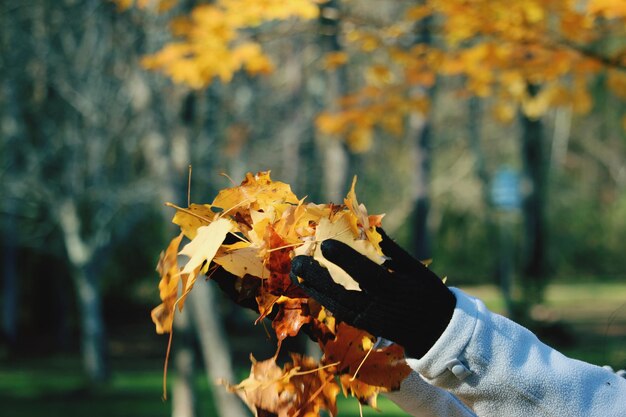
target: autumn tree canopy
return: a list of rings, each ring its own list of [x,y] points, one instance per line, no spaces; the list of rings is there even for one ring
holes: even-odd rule
[[[590,84],[603,72],[611,92],[626,99],[626,47],[624,43],[626,10],[622,1],[592,0],[584,4],[570,0],[465,1],[459,0],[430,0],[420,3],[402,2],[394,12],[392,25],[381,22],[374,8],[356,1],[343,1],[340,9],[327,9],[324,1],[304,0],[220,0],[210,3],[199,3],[188,13],[172,19],[171,30],[174,40],[143,60],[145,68],[162,72],[176,81],[198,89],[206,87],[216,79],[229,83],[236,71],[245,71],[252,75],[270,73],[277,64],[264,50],[264,39],[308,29],[306,23],[321,16],[339,20],[343,49],[319,58],[327,71],[333,71],[351,61],[359,71],[353,74],[352,91],[332,108],[319,115],[316,125],[322,132],[343,137],[354,151],[365,151],[370,147],[374,129],[381,128],[394,135],[403,132],[405,116],[415,112],[422,114],[428,112],[429,100],[423,91],[434,85],[439,77],[457,77],[462,80],[461,96],[492,97],[494,117],[503,122],[510,122],[520,109],[529,118],[538,118],[551,108],[570,105],[576,113],[587,113],[593,106]],[[147,1],[136,1],[138,7],[167,11],[177,5],[175,0]],[[115,0],[122,9],[132,6],[133,0]],[[276,22],[288,22],[289,28],[277,28]],[[426,30],[431,35],[428,41],[419,34]]]

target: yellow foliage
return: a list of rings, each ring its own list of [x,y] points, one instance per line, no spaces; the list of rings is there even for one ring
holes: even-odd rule
[[[269,58],[263,51],[260,43],[245,39],[242,30],[258,26],[271,20],[283,20],[291,18],[312,19],[318,16],[318,6],[314,0],[220,0],[210,4],[197,5],[188,16],[172,20],[171,31],[180,40],[166,45],[159,51],[144,58],[142,62],[145,68],[163,72],[177,82],[186,84],[193,88],[204,88],[216,78],[228,83],[237,71],[244,70],[253,75],[271,73],[275,67]],[[161,0],[160,7],[171,7],[173,0]],[[128,0],[118,0],[124,3],[124,7],[129,7],[132,1]]]
[[[350,131],[346,139],[347,143],[349,147],[353,152],[358,153],[364,152],[370,149],[372,145],[373,141],[373,135],[372,128],[366,125],[367,126],[360,126],[356,127]]]
[[[324,112],[319,115],[316,119],[316,125],[318,129],[322,132],[326,134],[334,135],[341,134],[345,131],[346,127],[346,119],[343,114],[338,114],[334,113]]]
[[[522,109],[524,113],[528,118],[533,119],[537,119],[545,114],[548,109],[550,105],[550,93],[548,89],[542,89],[535,95],[531,97],[528,93],[522,100]]]
[[[493,110],[494,116],[497,120],[503,123],[509,123],[513,121],[515,117],[517,108],[510,101],[502,100],[495,105]]]
[[[366,70],[366,79],[368,83],[377,86],[388,84],[392,83],[394,80],[394,76],[391,70],[387,66],[383,65],[373,65]]]
[[[612,93],[623,99],[626,99],[626,74],[621,71],[612,70],[608,72],[607,82],[609,88]]]
[[[626,3],[622,0],[589,0],[587,3],[587,9],[590,14],[597,14],[609,19],[620,18],[626,17]]]
[[[413,6],[408,8],[405,15],[408,20],[418,21],[433,14],[433,11],[429,4],[422,4],[421,5]]]
[[[605,68],[606,61],[593,56],[594,47],[599,39],[619,30],[622,36],[626,27],[620,19],[626,19],[626,2],[622,0],[590,0],[581,4],[572,0],[428,0],[418,5],[407,4],[400,18],[386,24],[368,26],[367,20],[345,20],[344,33],[338,33],[345,49],[326,54],[321,61],[323,69],[330,71],[354,61],[356,68],[363,68],[362,86],[357,91],[338,101],[333,113],[323,112],[315,121],[317,128],[325,134],[342,135],[351,148],[363,151],[370,147],[377,127],[397,136],[402,133],[405,117],[415,112],[428,112],[428,94],[424,94],[441,76],[458,77],[464,81],[463,93],[485,98],[498,94],[498,103],[494,107],[495,118],[504,122],[511,121],[518,108],[531,118],[539,118],[554,106],[569,105],[579,114],[589,111],[593,104],[587,85],[590,76]],[[269,21],[295,19],[307,20],[318,17],[320,0],[217,0],[195,7],[190,14],[172,22],[172,32],[178,39],[142,61],[146,68],[163,72],[174,80],[196,88],[203,88],[216,79],[227,83],[237,71],[244,70],[251,74],[266,74],[273,71],[274,65],[257,40],[250,39],[248,30]],[[431,29],[438,40],[430,44],[406,42],[415,38],[415,26],[428,17],[433,17]],[[178,0],[113,0],[121,10],[132,6],[166,8],[176,4]],[[626,77],[611,70],[607,82],[616,95],[626,98]],[[540,86],[540,92],[532,98],[528,93],[528,85]],[[619,45],[613,45],[619,66]]]
[[[136,3],[136,6],[141,9],[150,8],[154,8],[160,13],[169,11],[171,9],[178,3],[178,0],[114,0],[110,0],[117,5],[119,10],[123,11],[129,9]]]
[[[592,109],[593,101],[588,89],[586,81],[583,77],[577,77],[574,82],[572,93],[572,99],[573,111],[578,114],[584,114],[588,113]]]
[[[331,52],[327,54],[324,58],[324,68],[329,70],[333,70],[337,68],[346,64],[349,58],[347,53],[342,51],[336,52]]]

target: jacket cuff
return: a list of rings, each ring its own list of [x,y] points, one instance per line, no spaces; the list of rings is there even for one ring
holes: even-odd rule
[[[456,298],[456,306],[450,322],[444,332],[427,353],[420,360],[412,359],[407,362],[416,371],[426,378],[431,380],[440,377],[443,373],[451,372],[457,379],[461,380],[468,376],[471,372],[463,360],[463,353],[475,333],[477,322],[481,313],[479,306],[480,301],[455,288],[450,288]]]

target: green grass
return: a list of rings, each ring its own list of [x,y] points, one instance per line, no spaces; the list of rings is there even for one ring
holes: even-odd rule
[[[116,369],[108,383],[101,386],[89,386],[83,378],[79,360],[75,357],[59,356],[53,356],[44,358],[14,360],[0,367],[0,402],[2,409],[1,416],[12,417],[56,416],[71,417],[150,417],[169,416],[171,412],[171,401],[161,400],[162,384],[161,363],[153,361],[133,362],[122,361],[114,364]],[[205,379],[199,375],[196,383],[198,399],[198,416],[217,416],[213,406],[209,387]],[[352,398],[343,398],[340,393],[338,400],[339,417],[354,417],[359,416],[358,402]],[[383,416],[398,417],[407,415],[386,398],[380,398],[378,404]],[[363,416],[381,415],[381,413],[368,407],[364,407]]]
[[[8,417],[37,417],[41,416],[86,417],[152,417],[169,416],[171,412],[171,401],[164,402],[161,398],[162,358],[158,355],[148,355],[130,352],[126,350],[117,350],[112,361],[112,374],[109,383],[99,386],[89,386],[82,375],[80,359],[71,355],[59,355],[39,356],[17,355],[9,359],[0,357],[0,415]],[[561,323],[559,329],[565,329],[573,337],[573,341],[563,344],[548,342],[569,356],[602,365],[607,364],[617,367],[626,365],[626,285],[611,283],[577,283],[573,284],[555,284],[549,288],[545,304],[535,308],[533,314],[549,322]],[[199,369],[197,379],[198,417],[216,417],[208,384]],[[503,311],[503,304],[496,289],[490,286],[465,288],[466,291],[483,299],[492,310]],[[393,404],[384,398],[379,398],[380,413],[364,406],[364,416],[398,417],[406,415]],[[338,400],[339,417],[359,417],[359,406],[354,398],[343,398],[341,394]],[[240,374],[246,373],[248,364],[241,364]],[[173,382],[173,371],[168,383]],[[160,351],[163,345],[159,345],[155,350]],[[138,341],[133,340],[130,344],[137,345]]]
[[[626,284],[613,282],[603,283],[585,283],[581,282],[569,283],[562,282],[553,284],[547,290],[544,303],[531,309],[532,317],[549,325],[540,330],[535,329],[542,340],[559,350],[567,356],[600,365],[608,365],[618,368],[626,368]],[[477,286],[464,289],[469,293],[482,299],[491,310],[498,312],[504,312],[504,304],[496,288],[492,286]]]
[[[79,358],[62,356],[53,356],[44,358],[12,360],[9,364],[4,364],[0,369],[0,403],[3,409],[2,415],[7,417],[28,416],[63,416],[68,417],[131,416],[135,417],[166,416],[170,415],[170,404],[161,401],[161,375],[158,367],[150,368],[148,363],[145,370],[117,368],[108,384],[100,386],[89,386],[82,375]]]

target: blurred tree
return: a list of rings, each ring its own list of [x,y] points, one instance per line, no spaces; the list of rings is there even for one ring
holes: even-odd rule
[[[412,251],[418,258],[423,260],[432,259],[432,250],[430,241],[431,235],[428,223],[428,215],[431,203],[431,195],[430,190],[432,158],[430,154],[433,148],[432,120],[422,113],[415,112],[410,115],[408,135],[414,137],[415,161],[415,198],[413,212],[410,219],[411,223],[413,240]],[[433,37],[432,28],[433,20],[432,16],[426,16],[416,22],[415,33],[415,46],[430,48],[433,44]],[[431,100],[434,95],[434,85],[425,85],[419,87],[424,98]]]
[[[317,138],[317,144],[323,159],[321,166],[324,180],[324,200],[331,202],[341,202],[348,184],[347,180],[350,170],[349,165],[350,159],[343,143],[330,135],[318,131]],[[336,0],[330,0],[319,4],[319,42],[321,54],[333,57],[340,57],[344,54],[340,41],[342,11],[340,2]],[[320,100],[324,108],[332,108],[341,97],[347,93],[348,82],[347,73],[344,66],[341,65],[328,72],[320,92]]]
[[[124,239],[124,235],[142,216],[141,207],[148,207],[156,196],[157,183],[154,177],[141,175],[148,163],[150,140],[139,134],[151,120],[151,114],[142,113],[151,97],[142,73],[138,69],[137,33],[123,29],[129,26],[121,21],[111,5],[95,0],[83,2],[38,0],[21,7],[3,3],[0,14],[4,20],[2,27],[3,89],[1,93],[3,124],[3,156],[5,160],[2,173],[5,198],[16,203],[11,207],[4,206],[9,220],[20,224],[22,233],[12,236],[16,245],[34,247],[40,251],[49,251],[68,262],[79,310],[82,355],[86,373],[92,381],[103,381],[108,375],[106,334],[102,301],[102,269],[114,239]],[[67,18],[76,24],[67,26]]]

